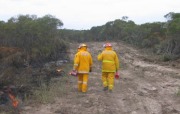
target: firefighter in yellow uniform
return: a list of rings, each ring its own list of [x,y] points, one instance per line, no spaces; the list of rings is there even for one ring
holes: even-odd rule
[[[106,49],[102,51],[103,52],[99,54],[97,58],[98,58],[99,61],[102,61],[102,80],[104,88],[103,90],[105,91],[108,90],[112,92],[112,91],[114,87],[114,81],[115,73],[118,71],[119,67],[119,60],[117,55],[115,51],[112,50],[112,44],[108,43],[107,43],[102,46]]]
[[[85,44],[80,44],[79,49],[80,47],[79,52],[76,53],[74,60],[74,65],[73,69],[77,71],[78,75],[78,90],[81,92],[87,92],[87,88],[88,78],[89,72],[91,71],[92,65],[93,61],[92,63],[92,58],[91,54],[87,51],[87,45]]]

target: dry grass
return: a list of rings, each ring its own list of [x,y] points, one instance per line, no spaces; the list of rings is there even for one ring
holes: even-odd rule
[[[34,96],[36,100],[36,102],[45,103],[50,103],[54,102],[55,98],[57,98],[57,97],[65,95],[67,91],[66,85],[67,79],[68,78],[64,77],[59,80],[57,81],[59,82],[51,83],[49,87],[45,86],[47,85],[42,85],[40,89],[39,90],[35,90],[34,92]]]
[[[39,89],[35,90],[33,96],[35,100],[35,102],[44,103],[50,103],[54,102],[57,97],[61,97],[66,95],[69,88],[68,83],[70,82],[68,81],[70,77],[68,76],[68,72],[71,67],[71,64],[67,64],[64,68],[66,73],[65,76],[60,77],[52,79],[51,80],[49,86],[48,86],[44,83],[42,83]]]

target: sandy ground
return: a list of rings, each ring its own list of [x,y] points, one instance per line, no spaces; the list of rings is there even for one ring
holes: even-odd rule
[[[77,80],[75,77],[69,78],[68,82],[67,91],[69,91],[57,99],[54,103],[40,105],[32,104],[34,105],[24,107],[22,114],[180,114],[180,95],[176,93],[180,90],[180,70],[169,65],[163,65],[150,61],[151,58],[141,53],[134,48],[126,45],[122,43],[113,43],[114,48],[120,58],[121,67],[120,72],[121,79],[115,80],[115,87],[112,93],[105,92],[101,89],[103,89],[101,79],[101,63],[96,60],[97,55],[102,48],[103,43],[87,43],[91,50],[89,50],[92,54],[94,60],[93,71],[89,76],[88,91],[87,93],[81,93],[77,91]],[[71,59],[76,51],[74,47],[78,47],[78,44],[72,44],[71,52]]]

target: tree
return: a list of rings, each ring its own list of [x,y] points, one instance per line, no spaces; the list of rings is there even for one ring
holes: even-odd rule
[[[123,16],[122,19],[123,21],[127,21],[128,17],[129,16]]]

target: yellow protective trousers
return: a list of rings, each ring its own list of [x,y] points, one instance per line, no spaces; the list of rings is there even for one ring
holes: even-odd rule
[[[87,92],[87,88],[88,78],[88,74],[78,74],[78,91],[83,92]]]
[[[114,78],[115,72],[102,72],[102,79],[103,85],[104,87],[108,87],[109,90],[112,90],[114,87]]]

